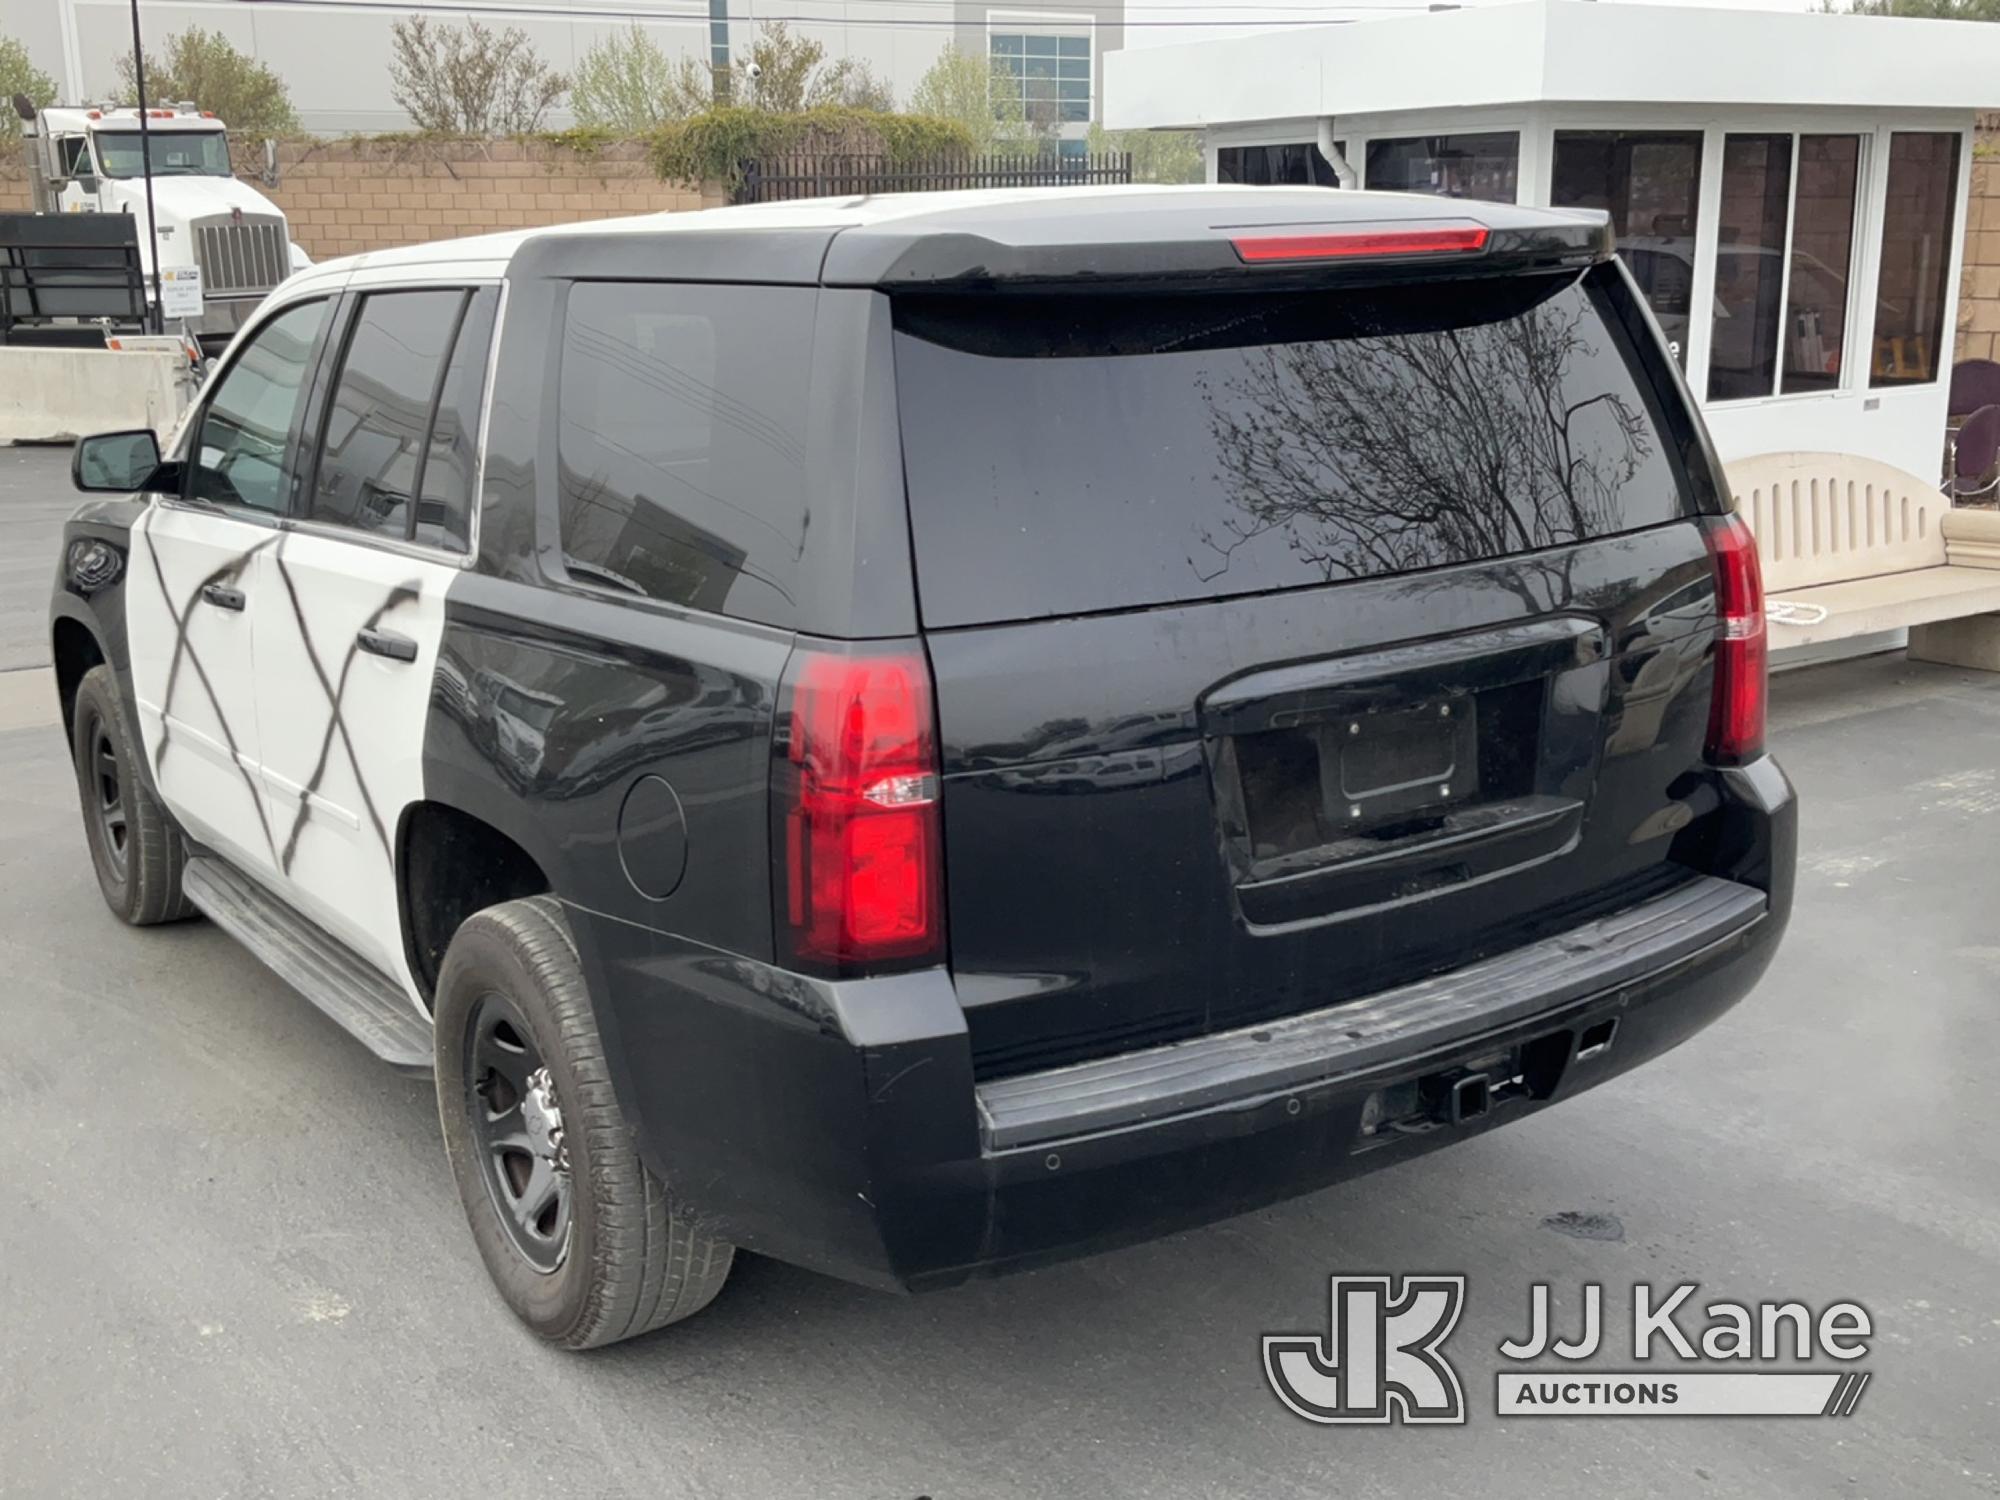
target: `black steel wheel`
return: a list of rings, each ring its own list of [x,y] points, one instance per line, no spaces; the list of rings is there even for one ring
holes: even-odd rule
[[[130,829],[124,787],[126,772],[120,763],[107,726],[101,718],[94,718],[88,749],[89,762],[88,775],[96,792],[93,807],[91,798],[86,797],[86,816],[95,815],[98,840],[116,877],[122,881],[128,873]]]
[[[552,1077],[515,1005],[497,990],[478,999],[466,1035],[465,1102],[477,1159],[494,1208],[513,1246],[536,1271],[549,1274],[560,1268],[569,1251],[572,1189],[561,1108]]]
[[[101,664],[83,675],[72,706],[72,749],[85,832],[102,895],[112,912],[130,925],[149,925],[187,917],[193,910],[182,893],[181,877],[186,855],[179,831],[153,794],[111,670]]]
[[[733,1261],[734,1247],[714,1234],[646,1163],[617,1104],[583,973],[562,906],[551,896],[535,896],[491,906],[468,919],[453,936],[438,979],[434,1014],[437,1095],[445,1145],[476,1246],[497,1289],[514,1313],[543,1337],[571,1350],[596,1347],[644,1333],[697,1313],[720,1291]]]

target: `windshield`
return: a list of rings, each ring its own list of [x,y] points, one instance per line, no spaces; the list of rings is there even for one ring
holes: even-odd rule
[[[232,171],[224,131],[163,131],[149,133],[152,172],[156,176],[232,176]],[[141,136],[137,129],[117,132],[97,131],[93,138],[102,174],[115,179],[143,176]]]

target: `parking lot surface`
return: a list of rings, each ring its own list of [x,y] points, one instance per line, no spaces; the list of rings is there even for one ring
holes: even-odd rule
[[[2000,1494],[2000,1003],[2000,679],[1877,657],[1780,676],[1771,737],[1802,798],[1797,915],[1771,973],[1746,1003],[1682,1050],[1579,1099],[1392,1172],[1138,1249],[924,1297],[893,1299],[747,1256],[713,1308],[664,1334],[581,1358],[541,1348],[501,1310],[464,1231],[427,1085],[394,1075],[204,922],[136,932],[105,914],[90,871],[48,672],[42,610],[68,492],[65,453],[0,449],[0,972],[6,978],[0,1085],[0,1496],[848,1496],[1947,1496]],[[1862,1301],[1876,1320],[1866,1402],[1847,1420],[1496,1419],[1497,1344],[1526,1330],[1529,1284],[1549,1281],[1571,1326],[1579,1282],[1605,1285],[1608,1338],[1622,1343],[1633,1283],[1701,1282],[1700,1298]],[[1469,1390],[1465,1429],[1317,1428],[1285,1412],[1260,1373],[1261,1334],[1325,1329],[1329,1274],[1447,1272],[1469,1277],[1468,1309],[1449,1346]]]

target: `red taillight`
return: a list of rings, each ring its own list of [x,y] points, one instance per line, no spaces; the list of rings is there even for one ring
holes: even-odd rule
[[[1456,223],[1447,226],[1416,229],[1376,229],[1310,234],[1237,238],[1231,241],[1240,259],[1247,263],[1463,253],[1483,251],[1490,233],[1483,225]]]
[[[1765,739],[1767,683],[1767,637],[1760,567],[1754,536],[1741,519],[1733,514],[1713,519],[1706,528],[1706,539],[1714,563],[1719,623],[1715,653],[1715,672],[1706,754],[1717,763],[1737,764],[1761,754]]]
[[[778,920],[782,957],[794,967],[836,975],[937,962],[943,951],[939,773],[930,671],[922,649],[902,644],[894,648],[798,649],[788,667],[779,705],[785,740],[773,776]]]

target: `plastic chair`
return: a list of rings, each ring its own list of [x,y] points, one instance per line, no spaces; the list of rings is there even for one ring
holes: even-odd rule
[[[1947,415],[1952,418],[1967,417],[1987,406],[2000,404],[2000,362],[1986,359],[1969,359],[1957,363],[1950,373]]]
[[[1968,415],[1955,434],[1950,493],[1954,501],[1987,493],[2000,483],[2000,474],[1991,479],[1985,478],[2000,460],[2000,404],[1989,404]]]

